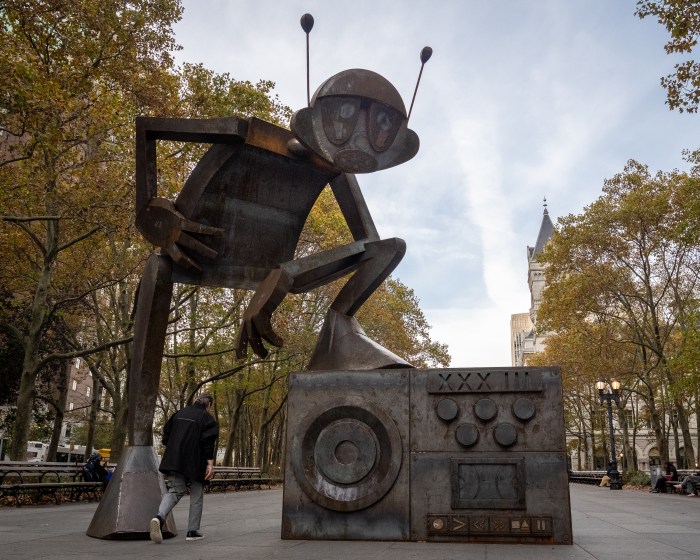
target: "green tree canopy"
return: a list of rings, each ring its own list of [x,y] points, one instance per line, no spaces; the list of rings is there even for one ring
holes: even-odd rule
[[[649,16],[656,17],[658,22],[666,28],[672,38],[666,43],[665,48],[667,54],[674,54],[692,53],[700,37],[700,3],[695,0],[638,0],[637,5],[636,15],[642,19]],[[675,73],[661,78],[661,85],[667,90],[667,103],[670,109],[677,109],[681,112],[696,113],[700,102],[700,62],[691,59],[675,64]]]
[[[625,386],[638,392],[647,405],[660,450],[664,451],[663,414],[671,410],[677,413],[683,432],[686,455],[692,459],[693,442],[690,437],[686,403],[694,396],[686,390],[688,378],[697,381],[697,367],[689,364],[689,343],[696,336],[698,303],[700,299],[700,242],[698,216],[693,202],[700,194],[700,178],[677,171],[652,175],[646,166],[631,160],[622,172],[605,183],[602,196],[580,214],[561,218],[557,229],[541,258],[547,266],[547,285],[538,314],[538,327],[554,333],[549,346],[560,349],[559,339],[578,340],[577,355],[587,363],[580,372],[588,385],[592,376],[621,377]],[[582,390],[573,381],[573,390]],[[680,367],[680,356],[686,357]]]
[[[39,0],[4,0],[0,5],[0,73],[4,81],[0,93],[0,201],[5,219],[0,238],[0,249],[7,258],[0,282],[12,292],[17,304],[28,310],[26,325],[12,325],[23,344],[22,378],[19,391],[11,457],[22,458],[29,432],[37,375],[48,359],[66,354],[67,343],[58,348],[47,348],[45,332],[60,320],[62,333],[80,326],[79,304],[88,293],[112,282],[125,271],[116,271],[109,259],[99,258],[116,233],[128,231],[131,218],[124,202],[132,199],[123,189],[129,182],[133,116],[146,108],[160,108],[173,97],[172,52],[176,47],[171,26],[183,12],[178,0],[162,0],[50,2]]]

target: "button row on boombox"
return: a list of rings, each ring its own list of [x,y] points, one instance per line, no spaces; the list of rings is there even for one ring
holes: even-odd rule
[[[455,429],[455,438],[459,444],[465,447],[471,447],[478,442],[480,435],[479,428],[473,423],[462,423]],[[518,433],[514,425],[508,422],[504,422],[497,425],[493,431],[493,436],[496,443],[503,447],[509,447],[517,442]],[[474,416],[484,423],[491,421],[497,416],[498,410],[496,403],[492,399],[484,398],[477,401],[474,405]],[[519,398],[512,404],[512,415],[523,423],[532,419],[535,414],[535,405],[529,398]],[[452,398],[443,398],[436,404],[436,412],[439,418],[446,422],[451,422],[459,416],[459,405]]]

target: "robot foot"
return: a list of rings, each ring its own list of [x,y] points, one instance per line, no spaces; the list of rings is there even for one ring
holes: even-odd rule
[[[409,368],[414,367],[401,358],[380,345],[368,337],[359,323],[354,317],[348,316],[329,309],[316,346],[308,366],[308,370],[365,370],[385,368]]]

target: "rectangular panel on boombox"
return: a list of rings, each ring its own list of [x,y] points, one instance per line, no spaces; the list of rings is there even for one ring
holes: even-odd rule
[[[291,374],[289,382],[286,459],[282,528],[282,538],[316,539],[407,540],[458,542],[517,542],[572,544],[571,524],[560,373],[557,367],[523,368],[404,369],[364,371],[302,372]]]

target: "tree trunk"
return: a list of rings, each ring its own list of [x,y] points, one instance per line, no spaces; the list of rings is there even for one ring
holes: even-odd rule
[[[236,438],[238,429],[241,409],[245,396],[245,392],[241,390],[236,390],[234,393],[234,401],[232,411],[229,418],[228,428],[229,428],[224,455],[223,462],[223,466],[232,466],[233,451],[235,447]],[[238,459],[240,465],[240,456],[239,454]]]
[[[695,415],[696,420],[695,424],[697,428],[697,440],[695,465],[700,465],[700,393],[696,386],[695,397],[695,404],[696,402]]]
[[[57,451],[65,417],[65,411],[67,400],[70,372],[71,371],[70,362],[62,365],[58,377],[58,398],[54,404],[55,414],[53,429],[46,460],[49,461],[56,461]]]
[[[649,398],[645,399],[649,413],[651,426],[654,432],[657,448],[659,452],[659,456],[663,462],[668,460],[668,449],[662,424],[661,425],[660,417],[656,409],[655,402],[652,394]]]
[[[694,457],[695,454],[693,441],[691,436],[689,423],[685,408],[683,406],[681,402],[676,403],[678,415],[678,423],[674,428],[680,427],[683,441],[684,453],[683,458],[687,469],[688,468],[695,464]],[[674,437],[678,440],[678,433],[676,428],[674,431]],[[676,442],[677,452],[680,456],[678,452],[678,442]],[[682,459],[679,455],[678,460]]]
[[[52,279],[52,268],[58,251],[59,231],[59,219],[46,220],[46,232],[43,263],[33,300],[31,308],[31,315],[27,333],[23,340],[23,347],[24,353],[22,374],[18,393],[17,406],[17,414],[13,430],[12,445],[10,456],[12,460],[24,460],[32,421],[32,414],[35,396],[35,386],[38,373],[38,368],[42,337],[49,310],[48,294]],[[53,205],[47,202],[47,215],[52,215]],[[55,184],[51,183],[49,187],[50,192],[54,190]]]
[[[110,462],[117,463],[126,444],[128,432],[128,399],[124,398],[120,395],[120,400],[114,402],[115,418],[112,435],[110,457]],[[128,392],[128,385],[126,389]]]
[[[258,466],[264,471],[268,463],[268,422],[270,403],[273,385],[269,383],[263,394],[263,403],[261,411],[260,411],[257,452]]]
[[[247,447],[247,457],[246,466],[255,466],[256,462],[255,451],[255,436],[254,431],[252,426],[252,422],[250,410],[246,407],[249,410],[246,410],[247,428],[246,430],[248,438]]]
[[[622,436],[622,443],[625,462],[627,466],[627,470],[633,470],[632,468],[634,463],[633,456],[633,451],[629,442],[629,431],[626,420],[625,409],[626,411],[624,404],[617,406],[618,423],[621,428]],[[622,471],[623,465],[619,465],[618,470]]]
[[[268,474],[283,475],[284,469],[284,448],[286,436],[286,405],[280,410],[279,417],[279,425],[277,431],[276,429],[270,456],[270,462],[274,470],[275,471]]]

